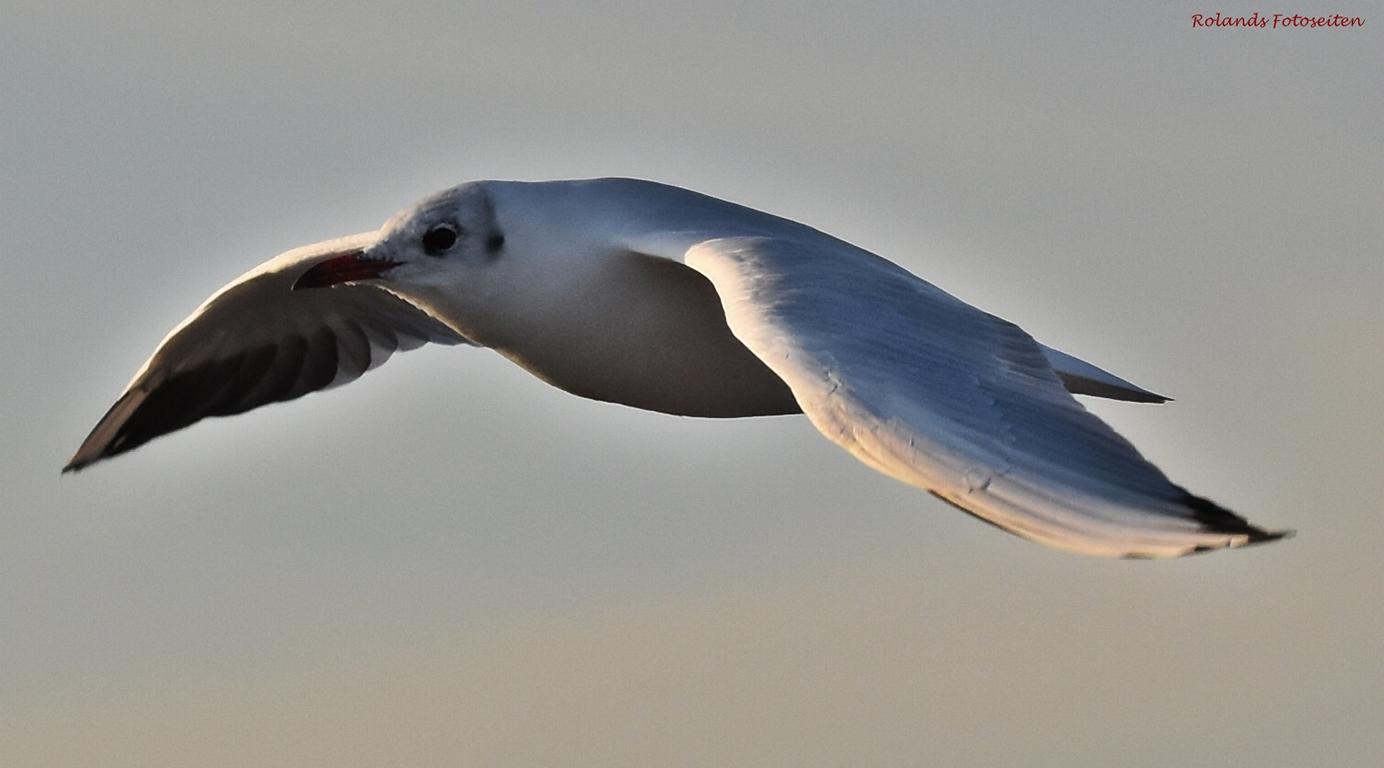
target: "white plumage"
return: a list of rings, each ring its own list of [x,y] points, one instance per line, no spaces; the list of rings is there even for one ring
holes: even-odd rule
[[[803,412],[824,435],[866,464],[1024,538],[1081,553],[1159,558],[1282,538],[1174,484],[1129,443],[1072,398],[1072,392],[1150,402],[1164,399],[1076,358],[1044,346],[1010,323],[976,309],[884,259],[804,225],[675,187],[623,178],[559,182],[476,182],[445,191],[395,216],[378,231],[297,249],[265,263],[218,292],[166,338],[66,467],[75,470],[208,416],[235,413],[354,379],[394,351],[429,342],[490,346],[547,381],[579,395],[677,414],[723,417]]]

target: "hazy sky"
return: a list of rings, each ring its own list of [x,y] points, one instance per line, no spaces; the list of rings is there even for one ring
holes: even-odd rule
[[[1039,4],[677,3],[301,3],[296,11],[109,1],[74,4],[0,1],[0,435],[0,764],[57,766],[754,765],[1368,766],[1384,755],[1384,523],[1384,10],[1377,3],[1301,3],[1283,10],[1364,15],[1360,30],[1192,30],[1191,12],[1249,13],[1257,6],[1091,3],[1056,12]],[[695,188],[808,222],[879,253],[1052,343],[1177,400],[1161,407],[1090,403],[1176,479],[1267,526],[1298,529],[1291,542],[1170,562],[1107,561],[1064,554],[1005,536],[855,462],[798,418],[699,422],[580,400],[551,389],[486,350],[432,349],[406,354],[347,388],[192,428],[72,477],[57,471],[160,338],[209,293],[250,266],[298,244],[372,228],[422,195],[474,177],[552,178],[634,175]]]

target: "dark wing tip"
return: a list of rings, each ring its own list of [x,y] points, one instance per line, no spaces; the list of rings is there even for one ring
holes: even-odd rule
[[[62,474],[78,471],[92,464],[136,447],[149,439],[130,441],[126,428],[131,419],[145,399],[147,392],[142,388],[136,386],[125,392],[110,408],[88,435],[63,468]]]
[[[1295,536],[1295,531],[1289,529],[1272,531],[1255,526],[1246,519],[1206,498],[1197,496],[1183,489],[1179,489],[1183,494],[1179,501],[1190,510],[1194,519],[1203,525],[1206,530],[1217,533],[1248,536],[1245,545],[1265,543]]]

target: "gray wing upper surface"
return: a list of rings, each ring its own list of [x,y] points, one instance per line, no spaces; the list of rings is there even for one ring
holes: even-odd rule
[[[293,283],[302,273],[321,261],[367,247],[376,235],[369,233],[299,248],[272,259],[218,291],[167,336],[72,457],[63,471],[79,469],[211,416],[230,415],[351,381],[386,360],[393,352],[415,348],[427,342],[457,345],[465,340],[445,324],[403,298],[370,284],[349,284],[304,291],[292,291]]]
[[[1233,513],[1174,484],[1128,442],[1069,395],[1043,347],[1015,325],[978,310],[887,261],[829,238],[735,237],[703,241],[686,252],[685,263],[706,275],[718,289],[732,333],[788,383],[806,414],[822,433],[870,467],[916,486],[1014,534],[1060,548],[1097,555],[1163,557],[1275,539],[1284,535],[1259,529]]]

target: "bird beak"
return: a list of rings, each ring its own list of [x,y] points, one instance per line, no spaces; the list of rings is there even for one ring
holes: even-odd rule
[[[342,283],[381,278],[387,272],[401,264],[389,259],[368,258],[363,250],[358,249],[340,254],[319,262],[301,274],[292,286],[293,290],[325,287]]]

